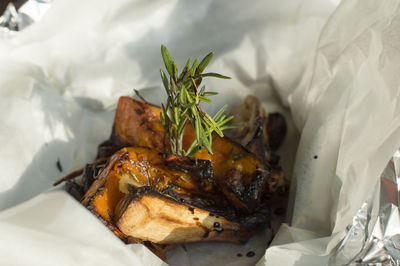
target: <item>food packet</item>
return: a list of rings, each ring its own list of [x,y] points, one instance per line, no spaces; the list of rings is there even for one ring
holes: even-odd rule
[[[207,86],[221,93],[208,111],[213,112],[227,102],[232,109],[248,94],[255,94],[261,99],[267,112],[280,111],[287,117],[288,135],[280,152],[282,165],[292,184],[287,224],[282,225],[259,265],[318,265],[351,262],[335,260],[341,256],[355,217],[380,181],[380,174],[399,145],[397,94],[397,1],[378,2],[374,1],[344,1],[336,8],[337,1],[272,1],[217,1],[196,2],[192,1],[84,1],[59,0],[54,2],[42,19],[17,34],[0,34],[0,120],[3,124],[1,137],[0,220],[0,258],[7,265],[68,265],[72,264],[127,265],[161,265],[166,264],[141,245],[124,245],[93,216],[61,188],[51,189],[52,183],[67,173],[81,167],[94,158],[98,144],[109,137],[116,102],[119,96],[133,94],[133,89],[138,89],[145,98],[158,105],[164,99],[158,70],[162,64],[159,48],[164,43],[181,66],[188,56],[201,57],[213,50],[217,56],[208,69],[233,77],[227,82],[208,80]],[[229,244],[198,244],[191,248],[179,247],[168,263],[175,265],[252,265],[262,257],[268,243],[261,240],[255,245],[234,246]],[[244,255],[252,250],[256,255],[250,258]]]

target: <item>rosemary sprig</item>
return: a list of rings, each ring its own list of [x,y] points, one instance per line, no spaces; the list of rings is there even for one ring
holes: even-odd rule
[[[199,64],[196,58],[191,65],[191,58],[189,58],[185,66],[180,74],[178,74],[178,67],[172,59],[166,47],[162,44],[161,49],[162,56],[169,78],[161,68],[160,73],[167,95],[167,100],[166,105],[162,104],[161,122],[165,130],[166,137],[170,140],[171,152],[180,155],[191,156],[205,147],[210,154],[212,154],[212,135],[214,131],[220,136],[224,136],[222,132],[225,129],[238,127],[234,125],[226,125],[234,117],[224,115],[227,105],[225,105],[212,117],[205,112],[199,105],[202,102],[213,103],[209,96],[219,94],[216,92],[206,91],[205,85],[199,89],[201,82],[204,77],[215,77],[225,79],[231,78],[215,73],[203,73],[213,56],[213,52],[209,53]],[[183,135],[185,127],[188,122],[192,124],[196,133],[196,138],[185,152],[182,146]]]

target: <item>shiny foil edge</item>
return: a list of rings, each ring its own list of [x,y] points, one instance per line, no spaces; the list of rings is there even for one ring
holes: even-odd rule
[[[329,264],[334,265],[400,265],[400,211],[399,206],[400,192],[400,149],[397,149],[383,171],[379,180],[371,190],[370,198],[365,201],[353,219],[352,225],[347,228],[346,234],[335,253],[330,257]]]
[[[52,4],[52,0],[28,0],[18,8],[13,3],[9,3],[3,13],[0,17],[0,30],[5,33],[21,31],[28,26],[40,20]]]

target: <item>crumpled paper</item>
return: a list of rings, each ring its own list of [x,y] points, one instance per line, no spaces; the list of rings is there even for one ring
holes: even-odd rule
[[[381,175],[387,163],[400,145],[399,81],[398,76],[400,57],[398,46],[400,13],[398,1],[356,1],[350,0],[342,2],[329,19],[321,32],[314,60],[309,65],[300,84],[289,97],[293,118],[297,126],[302,132],[295,164],[293,180],[294,204],[291,226],[283,226],[266,253],[265,262],[273,264],[279,261],[291,265],[343,265],[349,263],[375,262],[359,253],[368,237],[368,226],[374,224],[368,215],[374,207],[376,212],[380,197],[386,196],[384,191],[379,192]],[[354,229],[362,226],[366,231],[362,234]],[[384,247],[381,242],[380,248],[395,248],[398,252],[399,247]],[[375,200],[371,200],[372,195],[377,196]],[[398,211],[398,207],[394,207],[393,211]],[[392,217],[399,217],[394,213]]]
[[[3,263],[11,265],[69,265],[73,264],[122,265],[163,265],[161,261],[140,245],[123,245],[90,214],[62,190],[48,190],[55,180],[93,159],[98,144],[109,136],[116,101],[120,95],[131,95],[133,88],[139,89],[144,97],[157,104],[162,100],[158,70],[161,66],[160,45],[165,44],[181,66],[188,56],[202,57],[212,49],[217,56],[209,69],[233,77],[231,81],[209,80],[207,84],[221,93],[210,113],[226,102],[232,107],[249,93],[259,96],[267,111],[279,111],[286,115],[289,125],[289,133],[280,154],[285,172],[292,178],[291,208],[288,212],[291,223],[282,226],[259,265],[326,265],[346,236],[347,229],[377,183],[388,160],[399,145],[398,70],[398,1],[381,2],[345,0],[335,10],[336,1],[281,1],[279,5],[272,1],[253,1],[251,5],[246,1],[173,1],[77,1],[57,0],[41,20],[12,36],[0,36],[0,119],[2,123],[0,168],[2,172],[0,182],[0,220],[2,233],[0,255]],[[183,255],[171,263],[190,265],[211,264],[207,250],[199,248],[199,256]],[[233,252],[211,262],[229,265],[243,265],[256,263],[245,258],[238,259]],[[62,166],[62,173],[57,167],[57,160]],[[257,252],[256,261],[263,254]]]

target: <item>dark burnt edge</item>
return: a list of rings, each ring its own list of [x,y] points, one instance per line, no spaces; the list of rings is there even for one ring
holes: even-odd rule
[[[169,184],[165,190],[163,192],[164,195],[166,195],[171,198],[175,200],[176,202],[181,203],[186,203],[186,201],[176,193],[173,189],[174,185],[170,184]]]
[[[265,160],[265,155],[263,160],[260,160],[257,155],[241,144],[233,140],[229,137],[228,136],[224,136],[224,138],[225,138],[232,142],[233,145],[237,145],[244,149],[248,154],[252,156],[261,163],[261,165],[265,168],[257,168],[256,173],[261,171],[264,170],[268,171],[269,173],[267,177],[266,176],[267,181],[271,172],[272,168],[277,169],[276,167],[272,166],[269,162]],[[262,130],[264,129],[261,129],[260,133],[256,133],[259,134],[263,132]],[[266,191],[264,185],[264,192]],[[265,151],[264,149],[263,147],[263,151]],[[241,198],[238,199],[242,200]],[[251,142],[250,140],[249,144]],[[247,190],[247,188],[244,189]],[[242,155],[245,156],[247,155]],[[258,179],[257,177],[256,180]],[[247,201],[242,201],[245,202]]]
[[[116,220],[119,220],[121,216],[132,201],[139,200],[146,195],[151,195],[168,200],[172,201],[178,204],[181,204],[187,206],[189,211],[193,214],[195,209],[201,209],[209,212],[209,210],[191,205],[185,202],[180,202],[174,198],[173,198],[162,193],[156,191],[150,186],[145,186],[137,188],[129,185],[128,188],[129,192],[122,201],[124,201],[123,208],[119,210],[119,212],[116,217]],[[214,228],[215,229],[211,230],[201,225],[200,225],[205,231],[203,238],[208,238],[210,233],[214,231],[218,233],[223,233],[224,229],[218,222],[217,226],[214,222]],[[229,221],[238,223],[251,233],[254,231],[249,229],[242,223],[237,219],[231,219],[223,215],[219,215],[221,216],[216,215],[215,218],[223,217]],[[239,239],[239,243],[242,244],[247,243],[247,240]],[[215,216],[210,211],[209,216]],[[155,244],[149,241],[144,241],[150,244]]]
[[[86,193],[86,192],[94,182],[97,178],[102,169],[104,169],[105,166],[108,161],[109,157],[105,162],[94,163],[86,164],[85,169],[84,167],[84,172],[82,176],[82,180],[81,182],[84,188],[84,192]]]
[[[281,157],[277,154],[271,151],[269,160],[268,163],[272,166],[270,167],[274,167],[279,166],[280,158]]]
[[[103,158],[108,158],[112,156],[113,154],[125,146],[121,144],[116,140],[113,140],[113,135],[115,139],[114,127],[113,125],[111,134],[109,138],[110,139],[108,139],[104,141],[99,145],[98,144],[96,159]]]
[[[113,216],[112,213],[108,210],[110,209],[107,209],[107,213],[112,223],[115,223],[116,221],[115,216],[114,218],[114,214]]]
[[[228,213],[224,213],[223,210],[221,210],[210,208],[206,206],[196,206],[195,204],[191,204],[187,201],[184,199],[173,190],[173,188],[178,187],[172,184],[169,184],[166,189],[165,189],[161,192],[154,191],[166,197],[167,198],[173,199],[175,202],[187,205],[188,206],[197,208],[210,212],[210,214],[212,213],[216,213],[227,218],[231,218],[231,215],[225,215]]]
[[[265,154],[264,135],[263,137],[264,129],[264,125],[265,119],[258,115],[256,119],[256,124],[255,128],[256,128],[252,137],[249,142],[244,145],[245,148],[251,153],[260,161],[265,165],[267,164],[266,157],[265,159]]]
[[[248,215],[238,217],[237,222],[239,223],[252,232],[256,232],[260,230],[262,230],[266,228],[271,228],[271,217],[272,217],[271,213],[272,211],[270,205],[266,201],[262,201],[258,210]]]
[[[93,163],[87,164],[85,167],[71,173],[65,177],[57,181],[54,185],[64,182],[66,182],[66,191],[74,198],[78,201],[81,202],[85,194],[96,179],[100,171],[104,168],[105,164],[105,158],[95,160]],[[81,178],[79,183],[78,178]],[[74,173],[80,173],[77,175]]]
[[[75,182],[70,180],[69,180],[67,181],[66,182],[66,189],[69,195],[70,194],[75,200],[79,201],[82,198],[84,193],[83,189],[84,188]]]
[[[182,156],[174,155],[170,153],[162,152],[158,154],[160,154],[164,160],[159,165],[163,166],[167,166],[175,170],[181,171],[186,173],[190,172],[200,183],[199,185],[203,186],[202,181],[207,181],[213,185],[213,187],[217,185],[211,161],[199,159],[194,157]]]
[[[178,195],[168,186],[167,189],[162,192],[159,192],[155,190],[150,186],[135,187],[130,185],[128,185],[128,189],[130,193],[125,196],[126,197],[130,194],[129,199],[130,203],[133,200],[140,199],[142,196],[152,194],[150,195],[159,196],[165,199],[170,200],[179,204],[182,204],[188,207],[188,210],[191,211],[191,208],[195,208],[200,209],[206,211],[210,213],[210,216],[214,216],[216,212],[215,210],[211,210],[202,206],[200,207],[189,203],[183,199]],[[225,213],[218,213],[217,217],[218,219],[218,215],[225,218],[226,219],[234,222],[238,222],[234,219],[230,219],[232,217],[225,215]],[[117,220],[120,218],[116,216]]]
[[[165,199],[170,200],[179,204],[183,204],[189,208],[198,208],[198,207],[187,204],[186,201],[182,200],[180,201],[173,197],[168,194],[166,195],[162,193],[156,191],[153,187],[149,186],[135,187],[131,185],[128,185],[128,188],[129,194],[126,194],[124,198],[121,200],[124,202],[122,208],[119,210],[117,216],[116,214],[116,219],[119,220],[121,215],[126,209],[129,205],[129,203],[135,200],[139,200],[145,195],[151,195],[160,197]]]
[[[93,201],[96,197],[98,193],[100,193],[105,190],[106,183],[106,179],[101,186],[96,190],[96,193],[94,193],[88,197],[85,203],[82,202],[83,198],[81,199],[81,203],[86,207],[89,209],[90,208],[94,209],[93,208],[92,205]]]
[[[93,164],[88,164],[84,167],[84,171],[82,177],[82,181],[84,189],[86,192],[93,183],[95,179],[94,177],[95,175],[95,170]]]
[[[252,152],[247,148],[240,143],[235,141],[230,137],[224,134],[224,137],[223,138],[228,140],[229,141],[234,145],[236,145],[244,150],[244,151],[258,159],[253,152]]]
[[[72,172],[61,178],[54,183],[53,182],[53,186],[56,186],[66,181],[73,180],[84,175],[85,169],[88,165],[93,165],[95,166],[104,164],[105,165],[110,157],[106,157],[108,158],[98,158],[92,162],[88,164],[87,164],[83,167]]]
[[[188,201],[184,199],[174,191],[174,188],[180,188],[172,184],[169,184],[166,189],[160,192],[157,192],[169,198],[171,198],[175,201],[183,204],[204,210],[209,212],[211,214],[208,216],[214,216],[216,213],[218,219],[218,215],[224,217],[229,220],[232,221],[240,221],[237,219],[238,215],[238,214],[236,210],[230,206],[226,206],[230,208],[229,209],[223,208],[224,209],[211,206],[198,205]],[[218,187],[215,187],[216,190],[215,193],[220,193],[221,197],[229,204],[229,201],[226,199],[224,194],[220,191]]]
[[[245,212],[236,211],[236,217],[231,221],[235,221],[241,224],[251,231],[255,231],[261,228],[270,228],[271,211],[267,200],[263,200],[267,197],[264,196],[268,193],[266,189],[270,175],[270,171],[266,171],[265,169],[258,168],[256,172],[256,177],[251,184],[245,187],[243,193],[235,193],[239,200],[246,204],[250,208]]]
[[[257,168],[255,176],[252,183],[251,183],[246,187],[245,188],[245,195],[242,196],[244,197],[239,199],[243,201],[244,203],[245,201],[247,205],[251,207],[251,209],[256,211],[256,206],[259,206],[262,196],[266,190],[266,186],[270,177],[271,173],[271,170],[268,166],[267,169],[265,169]],[[246,199],[250,199],[251,200],[246,200]]]
[[[260,228],[262,223],[267,223],[266,227],[270,227],[270,208],[267,204],[263,204],[264,199],[264,195],[268,193],[267,189],[268,181],[271,175],[272,169],[281,169],[280,165],[271,165],[269,161],[266,160],[264,152],[265,153],[263,134],[265,130],[269,133],[264,127],[264,123],[267,122],[265,118],[258,116],[256,121],[257,127],[252,138],[245,146],[233,140],[230,137],[224,136],[234,144],[241,146],[246,151],[260,161],[265,169],[257,168],[256,173],[256,177],[251,184],[244,189],[245,194],[235,193],[239,199],[247,205],[253,207],[247,215],[251,219],[260,216],[266,217],[260,220],[265,222],[251,223],[247,222],[244,216],[237,213],[239,217],[238,222],[248,228]],[[250,149],[253,144],[260,144],[256,145],[258,152],[254,152]],[[255,202],[250,202],[246,199],[251,199]],[[274,154],[272,150],[269,150],[270,154]],[[279,164],[279,157],[275,163]],[[258,209],[253,209],[253,208],[258,205]],[[270,143],[267,143],[269,148]],[[263,143],[256,143],[261,141]],[[266,211],[269,214],[265,214]]]
[[[273,113],[269,113],[268,115],[267,122],[267,126],[268,142],[269,146],[272,151],[276,151],[281,145],[285,138],[287,133],[287,125],[285,117],[280,113],[279,112],[275,112]]]

